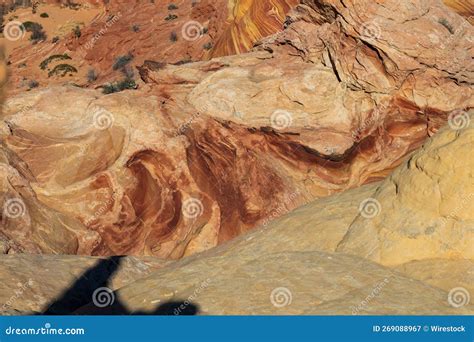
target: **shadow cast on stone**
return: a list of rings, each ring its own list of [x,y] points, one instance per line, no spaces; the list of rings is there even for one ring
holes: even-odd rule
[[[121,301],[115,292],[111,291],[109,284],[113,276],[118,270],[124,256],[114,256],[107,259],[101,260],[93,267],[81,275],[72,286],[68,289],[58,298],[48,305],[46,310],[41,315],[174,315],[178,316],[195,315],[199,314],[199,307],[195,304],[185,301],[172,301],[166,302],[160,305],[153,311],[130,311]]]

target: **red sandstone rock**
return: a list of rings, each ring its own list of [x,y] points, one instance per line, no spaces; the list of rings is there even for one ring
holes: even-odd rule
[[[2,141],[3,167],[2,202],[17,198],[24,202],[24,215],[18,218],[2,217],[0,229],[7,252],[57,253],[103,255],[130,254],[177,258],[210,248],[268,221],[308,201],[383,178],[456,113],[473,107],[472,27],[465,19],[448,9],[439,1],[385,1],[383,7],[372,1],[321,1],[304,1],[291,13],[284,31],[265,39],[250,53],[181,65],[144,62],[139,71],[145,85],[139,90],[104,96],[97,91],[69,87],[49,88],[24,94],[9,101],[3,115]]]

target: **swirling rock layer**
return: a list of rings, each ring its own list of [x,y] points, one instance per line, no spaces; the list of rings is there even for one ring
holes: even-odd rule
[[[474,310],[469,298],[473,291],[472,223],[474,219],[472,203],[465,197],[473,194],[472,158],[466,158],[474,145],[472,121],[461,129],[446,128],[437,134],[386,180],[314,201],[269,224],[210,251],[169,263],[154,259],[127,258],[112,274],[106,285],[115,290],[113,305],[100,308],[91,303],[78,307],[80,303],[91,301],[90,297],[78,297],[72,303],[69,296],[69,309],[78,314],[95,314],[154,313],[158,305],[170,302],[196,306],[199,314],[260,314],[271,315],[306,314],[350,314],[354,315],[375,314],[450,314],[457,315],[472,314]],[[3,315],[66,309],[57,300],[62,292],[69,289],[71,278],[99,261],[90,258],[39,256],[4,256],[0,268],[3,289],[0,296],[7,305],[0,309]],[[170,314],[179,315],[181,309],[177,306]],[[96,266],[87,272],[103,271]],[[474,112],[465,117],[473,121]],[[428,186],[437,183],[435,192]],[[91,289],[95,289],[94,282],[89,282]],[[23,295],[15,295],[12,288]]]
[[[10,55],[12,70],[9,93],[14,94],[27,90],[31,81],[39,82],[39,86],[49,86],[55,84],[73,83],[86,87],[97,87],[124,78],[123,69],[114,67],[118,57],[133,56],[126,75],[131,76],[133,68],[149,60],[167,63],[181,63],[248,51],[256,41],[266,36],[282,30],[286,14],[297,2],[296,0],[279,0],[265,1],[247,0],[241,1],[213,0],[191,1],[187,0],[167,1],[119,1],[107,2],[93,1],[87,6],[82,3],[78,10],[62,9],[64,16],[52,16],[48,18],[41,18],[40,13],[52,10],[50,5],[39,4],[36,14],[32,14],[30,10],[20,8],[15,12],[6,14],[5,19],[18,20],[18,11],[23,22],[28,21],[38,22],[46,28],[47,40],[32,45],[28,39],[31,33],[27,33],[21,40],[9,41],[5,39],[6,44],[16,48]],[[77,72],[67,73],[63,76],[50,76],[49,72],[57,65],[65,63],[75,68]],[[71,59],[65,60],[53,60],[46,69],[40,68],[39,64],[51,56],[66,54]],[[80,28],[80,36],[72,31],[76,26]],[[95,77],[87,77],[93,69]],[[95,10],[89,10],[92,4]]]
[[[448,10],[441,2],[423,1],[416,4],[387,1],[382,7],[371,1],[343,2],[335,1],[303,2],[291,13],[286,30],[262,41],[256,50],[246,54],[181,65],[165,65],[149,62],[138,69],[146,86],[141,90],[103,96],[96,91],[70,87],[53,87],[24,94],[10,100],[5,107],[2,130],[2,203],[11,210],[3,214],[0,229],[5,252],[105,255],[153,255],[166,258],[178,258],[214,247],[309,201],[384,178],[448,120],[451,126],[462,125],[464,111],[473,107],[472,26],[460,16]]]

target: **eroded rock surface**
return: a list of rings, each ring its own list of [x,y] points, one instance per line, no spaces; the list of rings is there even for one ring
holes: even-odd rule
[[[145,258],[139,259],[132,257],[111,259],[109,262],[98,258],[70,256],[39,256],[22,254],[16,255],[3,256],[0,266],[0,315],[10,312],[33,313],[44,313],[54,301],[64,296],[73,284],[82,281],[82,289],[77,289],[67,298],[67,303],[61,303],[61,307],[57,304],[55,314],[63,313],[59,310],[72,310],[74,306],[90,302],[94,291],[102,286],[115,290],[150,274],[168,263],[155,258]]]
[[[472,246],[472,216],[474,211],[468,209],[449,219],[450,229],[436,229],[429,239],[421,235],[406,237],[406,230],[426,232],[429,222],[420,219],[424,213],[420,206],[445,206],[444,200],[457,200],[451,196],[436,199],[425,183],[430,173],[427,169],[421,167],[420,159],[427,165],[439,164],[441,173],[445,162],[452,161],[451,171],[442,179],[454,194],[472,190],[473,180],[472,167],[461,167],[452,160],[461,160],[474,145],[474,140],[470,139],[474,125],[460,131],[442,130],[403,166],[396,170],[392,177],[381,183],[366,186],[320,200],[298,209],[264,227],[208,252],[173,263],[149,276],[124,287],[117,292],[117,298],[132,311],[151,311],[154,303],[166,300],[178,301],[187,299],[199,305],[202,314],[462,314],[473,313],[474,307],[469,302],[474,266],[472,250],[463,246]],[[376,259],[370,255],[355,256],[362,254],[357,248],[349,248],[357,242],[362,218],[367,226],[364,243],[360,244],[359,250],[372,249],[373,241],[381,241],[374,255],[384,256]],[[102,310],[88,304],[77,313],[118,313],[115,306]],[[378,197],[383,209],[373,212],[366,204],[367,198],[375,202]],[[382,206],[388,202],[396,204],[404,201],[404,209],[390,208],[392,215],[382,214],[389,209]],[[391,268],[368,262],[367,258],[398,266]],[[400,179],[399,191],[394,194],[392,185],[395,179]],[[443,213],[433,212],[430,220],[443,219]],[[452,153],[448,156],[443,153],[447,140]],[[422,192],[416,184],[425,185]],[[403,220],[413,218],[409,224]],[[463,203],[459,196],[456,203]]]
[[[147,85],[141,90],[103,96],[96,91],[70,87],[54,87],[30,92],[9,100],[4,109],[1,135],[3,171],[2,200],[3,204],[18,204],[23,215],[14,218],[3,215],[0,230],[8,253],[19,252],[100,255],[153,255],[166,258],[177,258],[214,247],[311,200],[382,179],[444,124],[457,125],[467,109],[473,107],[471,24],[438,1],[405,2],[388,1],[382,6],[371,1],[343,3],[335,1],[302,2],[290,15],[285,31],[265,39],[255,51],[242,55],[216,58],[209,61],[180,65],[166,65],[149,62],[138,68]]]
[[[246,0],[231,1],[225,0],[211,0],[193,1],[187,0],[165,1],[137,1],[119,0],[113,1],[68,2],[60,10],[57,3],[56,9],[51,5],[39,4],[36,14],[31,14],[31,9],[19,9],[13,13],[6,13],[5,20],[38,22],[44,27],[48,39],[33,44],[29,41],[30,33],[26,34],[22,39],[13,41],[4,40],[6,44],[16,48],[9,57],[12,73],[9,92],[12,95],[28,90],[32,81],[37,82],[39,87],[68,83],[93,88],[120,81],[126,77],[139,79],[133,69],[149,59],[161,63],[183,63],[248,51],[256,41],[266,36],[282,30],[285,17],[290,8],[297,4],[298,0],[274,0],[268,1]],[[67,64],[74,68],[69,72],[49,75],[57,65]],[[40,18],[40,12],[64,11],[62,18]],[[67,55],[66,59],[55,58],[43,69],[39,64],[51,57]],[[117,64],[118,59],[129,60],[122,65]],[[93,6],[93,11],[86,9]],[[88,11],[94,15],[87,15]]]
[[[285,22],[285,30],[263,40],[249,53],[180,65],[170,65],[147,60],[137,68],[144,83],[139,90],[104,96],[98,91],[73,86],[43,88],[11,98],[3,108],[0,130],[0,254],[4,254],[0,267],[2,314],[44,312],[63,313],[67,305],[78,313],[150,313],[170,301],[197,304],[200,314],[472,314],[473,242],[473,131],[473,104],[472,25],[437,1],[385,1],[382,6],[372,1],[301,1]],[[90,282],[82,297],[68,296],[70,303],[57,302],[87,272],[103,260],[88,257],[29,255],[25,254],[142,255],[141,259],[126,257],[113,278],[98,283]],[[240,40],[246,50],[250,44],[238,37],[239,25],[256,19],[263,8],[250,2],[233,13],[223,48]],[[90,300],[95,284],[116,290],[113,305],[101,310]],[[275,23],[289,3],[278,2]],[[6,82],[5,68],[0,65],[0,84]],[[266,32],[261,24],[247,32]],[[173,262],[144,256],[183,259]],[[16,286],[22,295],[9,291]],[[212,5],[205,0],[198,6]]]

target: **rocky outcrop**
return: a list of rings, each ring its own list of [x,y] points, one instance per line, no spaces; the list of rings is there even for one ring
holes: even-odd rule
[[[425,150],[417,152],[404,167],[400,168],[386,180],[384,185],[371,198],[371,203],[367,203],[367,210],[372,209],[377,215],[371,218],[360,216],[352,223],[348,232],[338,247],[338,251],[358,255],[385,265],[394,265],[416,260],[443,258],[474,259],[472,247],[474,243],[474,231],[472,227],[474,220],[474,209],[473,205],[474,187],[472,171],[474,167],[474,159],[467,151],[474,145],[474,129],[466,130],[448,130],[425,146]],[[466,125],[470,123],[470,118],[466,113],[463,118]]]
[[[134,78],[134,68],[150,59],[162,63],[182,63],[249,51],[257,40],[281,30],[287,12],[298,2],[294,0],[274,0],[270,1],[242,0],[237,1],[213,0],[191,1],[187,0],[167,1],[136,1],[132,2],[120,0],[111,2],[91,1],[91,5],[100,7],[103,11],[92,17],[66,20],[60,33],[47,32],[48,40],[32,45],[28,40],[29,33],[21,40],[22,44],[10,56],[12,73],[10,94],[15,94],[28,90],[28,83],[24,80],[33,80],[39,83],[40,87],[67,83],[92,88],[119,81],[125,77]],[[65,63],[71,65],[77,72],[66,73],[62,76],[49,75],[54,67]],[[52,56],[65,55],[69,56],[66,61],[57,59],[48,64],[47,68],[40,68],[40,63]],[[34,17],[27,20],[48,22],[52,20]],[[80,35],[73,31],[77,25],[80,29]],[[85,10],[83,3],[76,16]],[[125,65],[117,64],[121,60]]]
[[[416,219],[417,215],[425,215],[419,205],[444,207],[445,200],[453,197],[433,198],[433,192],[421,191],[417,184],[423,184],[431,177],[426,165],[440,162],[439,172],[447,175],[443,179],[453,193],[472,190],[472,175],[465,175],[466,169],[455,163],[446,174],[443,166],[456,159],[461,160],[474,145],[471,137],[474,129],[472,125],[456,132],[449,127],[439,133],[385,181],[365,186],[312,202],[272,222],[215,249],[167,264],[155,259],[141,261],[132,258],[123,262],[120,270],[105,284],[111,289],[118,289],[111,297],[109,305],[97,305],[88,297],[90,303],[75,310],[76,314],[156,313],[156,307],[170,302],[179,303],[170,314],[180,315],[189,306],[197,307],[199,314],[264,314],[269,315],[292,314],[462,314],[473,314],[474,308],[469,302],[472,291],[473,258],[469,249],[463,249],[462,245],[472,245],[472,211],[466,210],[463,217],[455,215],[447,219],[457,229],[437,229],[429,234],[431,240],[415,234],[406,239],[403,219],[415,217],[410,224],[410,232],[426,231],[427,221]],[[17,301],[10,299],[10,310],[24,310],[45,311],[61,292],[70,290],[70,273],[63,268],[84,270],[96,261],[78,257],[4,256],[0,275],[6,275],[1,283],[8,288],[31,281]],[[363,255],[358,249],[350,249],[354,229],[358,229],[360,220],[364,220],[368,227],[367,248],[372,249],[373,239],[385,242],[375,249],[374,255],[384,254],[383,266],[356,255]],[[404,200],[405,206],[402,210],[386,208],[383,194],[396,205]],[[431,212],[430,220],[440,220],[446,218],[439,212]],[[393,193],[393,182],[398,182],[400,191]],[[389,210],[400,215],[382,215]],[[391,231],[384,236],[376,231]],[[55,279],[54,285],[46,286],[51,279]],[[43,298],[42,305],[38,304],[37,298]],[[81,267],[73,265],[81,259]],[[444,242],[443,246],[436,245],[437,241]],[[43,273],[36,272],[37,264]],[[458,205],[465,203],[458,197]],[[421,168],[420,160],[426,163]]]
[[[276,32],[281,31],[286,18],[286,14],[295,6],[299,3],[299,0],[271,0],[267,1],[245,0],[232,0],[228,2],[228,16],[225,21],[222,31],[209,55],[213,57],[232,55],[249,51],[257,41]]]
[[[8,100],[1,110],[0,138],[0,254],[4,254],[0,268],[0,314],[30,313],[79,314],[169,313],[171,301],[176,316],[191,308],[201,314],[472,314],[473,212],[473,166],[470,152],[474,144],[473,103],[472,26],[463,17],[447,9],[440,1],[383,1],[383,6],[374,1],[303,0],[290,12],[281,32],[261,40],[253,50],[242,55],[217,57],[203,62],[170,64],[134,56],[142,82],[138,89],[107,95],[75,85],[49,87],[26,92]],[[268,33],[261,22],[258,29],[244,23],[257,22],[267,7],[254,1],[231,2],[234,9],[225,25],[221,16],[208,26],[209,37],[223,31],[216,55],[249,48],[252,37]],[[191,8],[197,22],[210,14],[225,15],[205,0]],[[70,51],[75,51],[93,34],[85,29],[82,36],[64,41]],[[289,2],[272,2],[275,12],[268,30],[273,30]],[[97,306],[93,293],[105,287],[111,302]],[[118,22],[108,28],[124,40],[120,47],[131,45]],[[139,257],[99,259],[65,254],[104,256],[135,255]],[[110,13],[121,8],[125,1],[115,1],[107,8]],[[127,16],[121,24],[140,18],[140,11],[154,5],[140,7],[136,17]],[[99,59],[90,50],[85,55],[85,64]],[[5,68],[0,65],[0,84],[6,81]],[[169,13],[178,13],[188,5],[178,4]],[[157,28],[148,26],[142,30],[148,34]],[[113,72],[129,73],[129,68],[119,68]]]
[[[431,222],[446,218],[441,209],[425,217],[430,207],[448,208],[448,203],[463,205],[462,193],[473,191],[472,165],[461,167],[467,154],[474,146],[472,123],[467,129],[458,131],[447,128],[436,136],[402,166],[387,180],[313,202],[259,229],[211,251],[176,262],[119,290],[115,295],[129,310],[145,312],[152,310],[155,303],[166,300],[191,302],[199,305],[202,314],[452,314],[474,313],[474,307],[469,304],[469,292],[472,288],[473,255],[468,246],[472,246],[472,221],[474,212],[467,207],[448,218],[447,227],[430,228]],[[434,176],[427,165],[440,164],[437,174],[444,174],[439,186],[442,196],[437,197],[426,183]],[[80,309],[78,313],[115,313],[115,305],[103,310],[90,305]],[[384,267],[353,255],[377,259],[359,251],[372,250],[385,265],[397,267]],[[362,219],[366,224],[365,244],[357,245]],[[394,190],[393,182],[398,182],[398,191]],[[395,207],[404,201],[404,209]],[[394,208],[383,206],[393,202]]]
[[[4,204],[16,203],[23,215],[2,218],[1,232],[9,253],[18,252],[100,255],[153,255],[165,258],[178,258],[211,248],[312,200],[382,179],[448,121],[453,128],[463,124],[464,110],[473,107],[472,68],[469,37],[473,30],[469,23],[437,2],[421,2],[416,6],[399,7],[399,1],[387,1],[382,8],[371,1],[352,3],[347,9],[338,1],[307,2],[297,7],[288,20],[286,30],[263,41],[255,51],[242,55],[216,58],[209,61],[180,65],[166,65],[150,62],[140,67],[140,74],[147,85],[140,90],[104,96],[93,90],[65,87],[33,91],[10,100],[5,107],[2,135],[5,182],[2,189]]]
[[[458,13],[462,15],[468,19],[471,23],[472,24],[474,24],[474,1],[470,0],[444,0],[445,4],[453,9]]]
[[[82,289],[69,296],[67,304],[71,307],[90,302],[92,298],[92,294],[96,289],[107,285],[110,290],[115,290],[150,274],[154,271],[164,266],[168,262],[153,258],[143,258],[139,260],[133,257],[117,258],[106,260],[89,257],[65,256],[37,256],[21,254],[19,255],[3,256],[0,266],[0,315],[11,313],[36,314],[44,312],[54,301],[66,292],[71,285],[82,280]],[[56,305],[56,313],[62,313],[58,310],[69,310],[65,303],[60,307]]]

